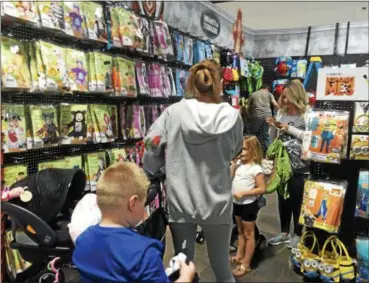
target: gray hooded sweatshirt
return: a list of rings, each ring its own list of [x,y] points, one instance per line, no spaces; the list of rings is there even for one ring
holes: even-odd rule
[[[170,222],[179,223],[214,224],[231,224],[232,206],[231,179],[229,166],[232,159],[242,150],[243,134],[243,124],[239,112],[227,103],[213,104],[202,103],[195,99],[183,99],[183,100],[167,108],[151,127],[145,139],[145,152],[143,160],[144,168],[153,175],[165,165],[167,181],[167,196]]]

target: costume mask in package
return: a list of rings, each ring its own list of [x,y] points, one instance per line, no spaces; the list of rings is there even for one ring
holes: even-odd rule
[[[355,102],[354,122],[352,131],[356,133],[365,133],[369,132],[369,102]]]
[[[65,89],[69,89],[69,83],[68,74],[65,57],[65,51],[62,47],[46,42],[40,41],[35,44],[39,46],[42,58],[41,57],[43,68],[45,73],[43,74],[39,72],[39,85],[40,89],[43,89],[43,82],[46,81],[45,90],[48,91],[55,91]],[[37,64],[39,64],[39,60],[37,60]]]
[[[32,124],[33,148],[40,148],[48,146],[58,146],[59,134],[57,118],[57,113],[55,107],[51,105],[29,105]]]
[[[365,283],[369,282],[369,238],[367,237],[358,237],[356,240],[356,249],[358,264],[358,273],[356,282],[359,283]]]
[[[340,226],[342,210],[343,210],[344,201],[347,185],[347,181],[335,182],[329,182],[316,180],[307,180],[305,182],[302,206],[299,221],[300,224],[324,230],[331,233],[337,233]]]
[[[64,2],[64,12],[65,32],[66,34],[80,38],[85,38],[86,36],[86,30],[84,20],[82,13],[83,2],[70,2],[66,1],[68,2]]]
[[[122,161],[120,162],[125,162],[127,157],[125,149],[121,148],[113,148],[115,149],[108,150],[108,154],[110,163],[108,164],[112,165],[116,163]]]
[[[193,64],[193,39],[189,37],[185,36],[184,39],[184,64],[192,66]]]
[[[92,153],[86,154],[87,165],[88,169],[87,168],[88,173],[86,172],[87,177],[87,181],[86,186],[90,188],[88,189],[93,192],[96,191],[96,185],[104,170],[107,168],[106,163],[106,156],[105,152],[98,152],[96,153]]]
[[[92,2],[82,2],[84,21],[86,28],[88,38],[93,40],[97,40],[103,42],[107,42],[107,36],[106,27],[103,9],[102,5]]]
[[[177,96],[183,97],[185,94],[186,83],[187,81],[186,75],[186,71],[182,69],[176,69],[176,82]]]
[[[97,91],[102,92],[112,92],[113,90],[112,75],[112,68],[113,66],[112,57],[108,55],[102,53],[96,52],[94,52],[95,62],[95,66],[97,85]]]
[[[317,162],[332,163],[339,164],[342,158],[345,158],[347,151],[347,141],[349,117],[349,112],[339,111],[329,111],[318,110],[309,112],[308,117],[308,128],[304,135],[302,152],[303,150],[302,159],[305,160],[312,160]]]
[[[154,46],[157,50],[158,53],[155,54],[162,56],[163,55],[173,55],[173,49],[171,37],[169,31],[169,29],[166,23],[162,21],[153,21],[154,34],[155,34],[153,42]]]
[[[362,169],[359,173],[358,184],[356,207],[355,216],[361,216],[359,217],[369,218],[369,170]]]
[[[82,156],[69,156],[64,158],[65,163],[65,167],[63,168],[70,169],[81,169],[83,168],[82,163]]]
[[[120,6],[118,10],[119,24],[119,32],[122,46],[136,48],[140,47],[143,36],[139,27],[138,19],[137,18],[134,14],[129,11],[128,11],[121,7]]]
[[[15,152],[22,151],[27,149],[26,132],[26,123],[25,106],[16,104],[3,104],[2,107],[2,131],[3,139],[2,143],[3,149],[5,153],[10,152]]]
[[[369,160],[369,136],[367,135],[352,135],[351,145],[350,150],[350,159],[359,160]]]
[[[174,41],[175,45],[176,56],[176,60],[180,62],[184,62],[184,38],[182,34],[178,31],[174,31],[173,34]]]
[[[36,23],[40,22],[39,21],[39,16],[38,18],[37,8],[34,1],[3,1],[5,2],[1,2],[1,6],[2,14],[5,18],[7,16],[21,20]]]
[[[97,87],[96,66],[95,68],[95,54],[94,52],[90,52],[88,53],[87,54],[87,59],[88,73],[87,71],[88,77],[88,85],[89,91],[96,92],[98,88]]]
[[[206,59],[205,47],[205,43],[203,41],[199,40],[196,40],[193,47],[194,51],[194,64],[195,64],[202,61]]]
[[[161,97],[163,96],[163,92],[161,80],[161,66],[158,64],[154,63],[149,65],[148,66],[149,75],[148,82],[150,91],[150,95],[153,97]]]
[[[125,59],[126,58],[117,57],[115,62],[116,62],[118,73],[119,74],[117,78],[119,85],[119,86],[116,90],[116,94],[117,96],[121,96],[136,97],[137,95],[136,85],[135,70],[135,64],[133,61]]]
[[[65,167],[65,159],[59,159],[57,160],[41,162],[38,165],[38,171],[40,171],[46,169],[53,168],[64,169]]]
[[[100,142],[105,143],[114,141],[114,133],[113,126],[111,121],[111,117],[108,105],[92,105],[93,113],[95,117],[97,123],[97,127],[99,131],[100,138]]]
[[[44,27],[54,29],[63,30],[65,29],[64,20],[64,4],[60,1],[56,0],[58,1],[37,1],[38,9],[40,14],[41,24]]]
[[[138,86],[138,94],[143,95],[150,95],[150,91],[148,83],[148,75],[147,68],[145,63],[141,61],[136,61],[135,66],[136,66],[136,70]]]
[[[27,176],[27,165],[15,165],[13,166],[8,166],[4,167],[3,177],[5,188],[9,188],[10,187],[15,183],[23,179]]]
[[[26,50],[25,45],[19,41],[13,38],[1,37],[1,54],[2,76],[1,80],[3,89],[14,89],[27,90],[31,88],[31,79],[28,66],[27,64],[28,60],[28,56]]]
[[[274,67],[275,77],[278,78],[285,78],[290,76],[291,67],[292,59],[291,57],[287,57],[283,56],[281,57],[277,57],[275,61],[275,69]]]
[[[142,35],[142,39],[140,40],[140,44],[137,50],[144,53],[149,53],[150,51],[151,40],[149,23],[147,19],[140,17],[138,17],[138,21],[139,29]]]
[[[60,134],[61,144],[87,144],[87,135],[88,105],[68,104],[64,103],[60,105]]]
[[[87,66],[87,62],[86,57],[84,52],[73,49],[65,49],[68,69],[69,82],[69,86],[71,91],[81,91],[83,92],[88,91],[88,84],[87,77],[88,79]]]

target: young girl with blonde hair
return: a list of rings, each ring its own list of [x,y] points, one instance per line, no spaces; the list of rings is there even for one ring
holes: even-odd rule
[[[293,172],[293,174],[288,182],[287,187],[289,198],[285,199],[282,195],[278,195],[279,211],[281,226],[281,233],[269,240],[270,245],[277,245],[287,243],[289,248],[296,247],[302,232],[302,226],[298,223],[303,195],[304,182],[309,172],[309,164],[301,161],[301,147],[302,141],[307,125],[308,97],[302,84],[299,80],[295,79],[287,83],[278,102],[280,106],[280,110],[277,114],[275,119],[271,117],[267,118],[267,123],[271,125],[271,140],[278,138],[283,142],[290,156]],[[291,240],[290,231],[290,223],[293,214],[294,237]]]
[[[231,257],[231,263],[235,263],[239,264],[233,271],[234,276],[242,276],[251,271],[250,265],[255,249],[255,223],[259,209],[258,202],[258,196],[264,194],[266,189],[263,171],[261,165],[263,154],[261,146],[256,136],[244,137],[243,148],[239,157],[232,161],[231,170],[231,174],[233,177],[232,189],[234,206],[234,212],[237,222],[239,232],[237,254],[235,257]]]

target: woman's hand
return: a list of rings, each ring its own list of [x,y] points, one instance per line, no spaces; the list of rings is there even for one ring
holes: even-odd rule
[[[245,192],[241,192],[243,191],[234,193],[233,197],[237,200],[239,200],[243,198],[244,196],[245,198]]]
[[[183,262],[181,262],[180,275],[180,276],[176,282],[192,282],[194,278],[196,271],[195,266],[193,262],[189,262],[189,264],[187,264]]]
[[[281,123],[276,126],[283,132],[286,132],[288,129],[289,125],[287,124],[283,124]]]
[[[266,123],[269,125],[275,126],[275,118],[273,117],[267,117],[266,119]]]

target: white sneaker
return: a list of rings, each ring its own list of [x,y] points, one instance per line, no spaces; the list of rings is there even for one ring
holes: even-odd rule
[[[291,249],[293,248],[297,248],[297,246],[300,240],[300,237],[296,235],[294,235],[290,242],[287,246],[287,247]]]
[[[290,243],[291,239],[290,235],[286,233],[281,233],[277,235],[269,240],[269,244],[273,246],[275,246],[286,243]]]

